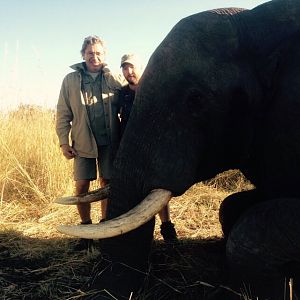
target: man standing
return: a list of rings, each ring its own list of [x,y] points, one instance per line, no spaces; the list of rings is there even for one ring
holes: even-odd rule
[[[123,74],[129,85],[124,86],[121,90],[119,96],[120,108],[121,130],[121,134],[123,134],[127,123],[134,100],[135,94],[136,88],[137,90],[138,83],[143,71],[142,66],[138,58],[135,54],[124,54],[121,59],[121,66]],[[177,236],[175,228],[173,223],[171,222],[170,217],[169,205],[167,205],[158,213],[162,223],[160,227],[161,231],[160,231],[163,237],[165,242],[177,242]]]
[[[105,49],[104,42],[97,36],[89,36],[84,39],[81,51],[83,62],[70,66],[75,71],[70,73],[64,78],[61,89],[57,106],[56,130],[63,155],[68,159],[74,159],[74,175],[76,195],[87,192],[91,181],[97,179],[97,165],[98,163],[100,186],[106,186],[111,176],[112,163],[119,144],[120,134],[120,125],[118,117],[118,100],[115,94],[116,90],[121,88],[121,78],[115,78],[105,64]],[[91,224],[90,205],[86,203],[77,205],[78,210],[81,220],[81,224]],[[91,241],[82,239],[78,245],[78,250],[84,249],[89,247]],[[101,201],[102,219],[106,218],[106,201]]]

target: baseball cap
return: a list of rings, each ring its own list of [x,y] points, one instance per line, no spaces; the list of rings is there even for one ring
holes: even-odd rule
[[[121,64],[120,68],[121,67],[126,63],[132,64],[132,65],[136,66],[140,66],[141,64],[139,58],[138,59],[137,55],[133,54],[126,54],[122,56],[121,60]]]

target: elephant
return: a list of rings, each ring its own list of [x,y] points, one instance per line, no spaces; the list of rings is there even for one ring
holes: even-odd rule
[[[298,187],[300,162],[300,0],[272,0],[252,9],[226,8],[201,12],[182,19],[175,25],[151,56],[139,84],[132,111],[115,160],[108,201],[108,221],[95,225],[73,226],[60,226],[59,231],[76,236],[101,239],[101,250],[113,263],[98,283],[102,287],[128,297],[130,291],[135,291],[141,283],[142,277],[138,271],[134,278],[128,276],[131,270],[146,270],[153,237],[154,215],[174,196],[179,196],[195,183],[209,179],[222,172],[231,169],[238,169],[256,186],[252,191],[232,195],[225,199],[220,208],[220,220],[224,233],[228,263],[233,271],[248,274],[279,274],[294,261],[299,260],[300,248],[299,237],[300,191]],[[132,267],[126,270],[125,265]]]

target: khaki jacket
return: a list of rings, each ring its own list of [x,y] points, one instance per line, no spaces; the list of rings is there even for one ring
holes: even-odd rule
[[[64,144],[68,144],[72,146],[80,157],[93,158],[98,157],[98,151],[96,141],[92,132],[88,115],[83,95],[81,89],[81,83],[82,77],[79,71],[83,66],[83,63],[70,66],[77,71],[65,75],[61,88],[57,106],[56,123],[56,131],[60,145]],[[107,132],[114,153],[117,149],[119,144],[120,134],[118,112],[118,91],[125,83],[123,76],[114,76],[106,66],[104,66],[102,74],[102,95],[105,117],[105,121]]]

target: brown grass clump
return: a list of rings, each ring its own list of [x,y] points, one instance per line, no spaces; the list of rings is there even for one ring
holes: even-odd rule
[[[63,223],[79,223],[79,218],[75,207],[60,206],[52,203],[57,196],[73,194],[72,162],[65,160],[61,154],[54,128],[54,113],[37,107],[21,106],[18,110],[6,115],[0,115],[0,183],[0,299],[92,299],[96,291],[83,292],[83,287],[91,278],[91,274],[100,259],[98,249],[91,253],[72,252],[70,246],[74,240],[57,232],[57,225]],[[159,231],[160,222],[158,221],[155,228],[155,242],[151,259],[151,272],[138,299],[201,299],[198,295],[204,295],[216,285],[222,284],[222,272],[224,265],[224,251],[221,238],[222,234],[218,219],[218,211],[221,201],[232,192],[252,187],[238,171],[232,170],[218,176],[209,182],[196,184],[180,197],[172,199],[170,204],[172,220],[175,224],[181,242],[176,246],[168,246],[163,243]],[[99,220],[100,203],[92,203],[92,215],[94,220]]]

